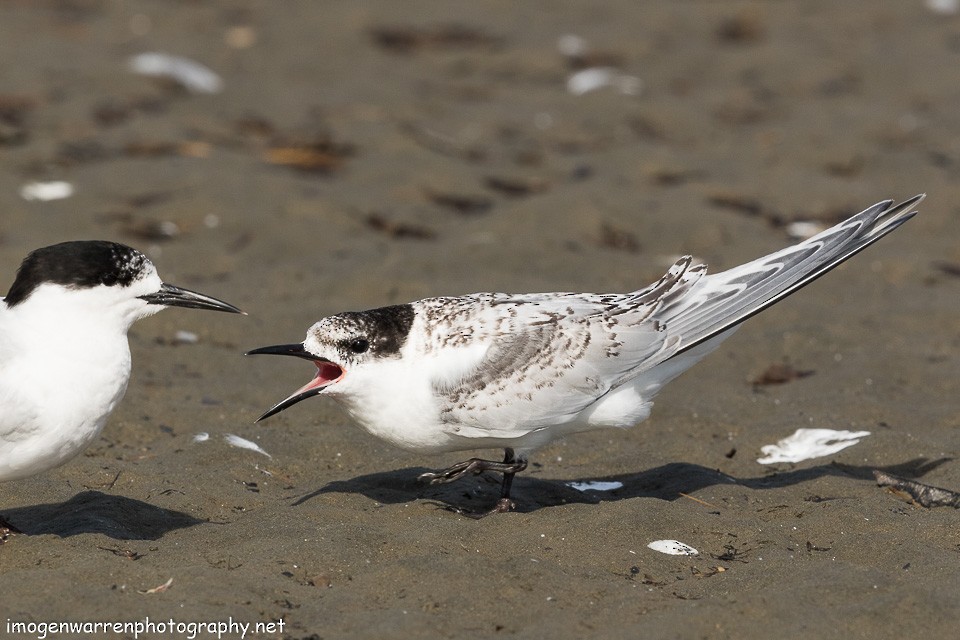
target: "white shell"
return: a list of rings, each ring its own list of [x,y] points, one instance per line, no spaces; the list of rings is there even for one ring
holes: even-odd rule
[[[700,555],[697,549],[676,540],[665,539],[651,542],[647,546],[652,550],[671,555],[678,555],[693,556]]]
[[[582,492],[589,491],[612,491],[623,487],[623,482],[611,481],[607,482],[603,481],[575,481],[564,483],[568,486]]]
[[[867,431],[854,431],[823,429],[798,429],[794,434],[781,440],[776,445],[765,445],[760,449],[765,456],[756,460],[759,464],[788,463],[793,463],[829,455],[859,443],[860,439],[871,434]]]

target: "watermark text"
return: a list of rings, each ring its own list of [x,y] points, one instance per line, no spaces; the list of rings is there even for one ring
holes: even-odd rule
[[[232,619],[213,621],[179,621],[172,618],[161,620],[155,620],[147,617],[136,621],[97,621],[75,622],[53,621],[19,621],[6,618],[6,633],[10,635],[30,636],[40,640],[46,640],[60,636],[73,637],[87,635],[92,637],[104,634],[126,634],[136,639],[142,636],[156,637],[165,635],[174,638],[189,640],[197,640],[215,637],[219,640],[245,639],[249,633],[253,637],[259,637],[265,634],[279,634],[284,632],[285,620],[249,622]]]

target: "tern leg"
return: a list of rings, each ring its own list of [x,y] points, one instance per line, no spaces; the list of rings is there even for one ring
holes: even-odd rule
[[[418,478],[423,481],[428,481],[432,484],[449,483],[457,480],[470,473],[476,475],[486,471],[492,471],[504,474],[501,489],[501,498],[491,510],[484,512],[472,512],[457,508],[452,509],[463,515],[478,519],[494,513],[508,512],[514,508],[515,504],[510,497],[510,493],[514,475],[527,467],[527,458],[523,455],[517,456],[512,448],[506,448],[503,462],[499,462],[475,458],[461,462],[441,471],[421,474]]]
[[[527,465],[525,457],[519,460],[515,457],[513,449],[505,449],[505,457],[503,462],[499,462],[477,458],[472,458],[456,464],[437,472],[428,472],[420,475],[419,480],[428,481],[432,484],[449,483],[457,480],[470,473],[477,475],[485,471],[492,471],[506,474],[512,475],[525,469]]]

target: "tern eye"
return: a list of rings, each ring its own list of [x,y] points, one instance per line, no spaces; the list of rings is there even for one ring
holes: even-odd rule
[[[349,344],[350,350],[354,353],[359,354],[363,353],[367,351],[369,347],[369,341],[363,338],[357,338],[352,340]]]

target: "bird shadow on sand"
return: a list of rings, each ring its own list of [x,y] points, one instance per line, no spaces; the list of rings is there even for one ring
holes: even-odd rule
[[[36,505],[3,510],[2,517],[24,534],[29,535],[53,534],[63,538],[80,534],[97,533],[119,540],[155,540],[172,530],[189,527],[205,522],[184,513],[160,508],[135,499],[102,493],[98,491],[83,491],[64,503]]]
[[[770,473],[755,477],[737,478],[700,465],[687,463],[671,463],[637,473],[567,480],[542,479],[532,475],[518,474],[514,480],[512,495],[517,504],[515,512],[528,513],[544,508],[576,503],[591,504],[637,498],[653,498],[672,501],[716,484],[734,484],[756,490],[775,489],[807,482],[823,476],[835,476],[874,482],[873,470],[877,470],[917,479],[952,459],[944,458],[933,460],[918,458],[898,464],[881,467],[856,466],[833,463],[808,468]],[[297,506],[325,493],[346,493],[361,494],[381,504],[400,504],[422,499],[432,500],[441,508],[489,508],[499,497],[500,478],[499,474],[487,474],[445,485],[431,485],[418,481],[417,477],[428,469],[416,467],[358,476],[348,480],[332,482],[295,500],[292,505]],[[619,488],[601,491],[576,489],[569,484],[580,482],[621,483]],[[830,497],[814,496],[820,500]]]

